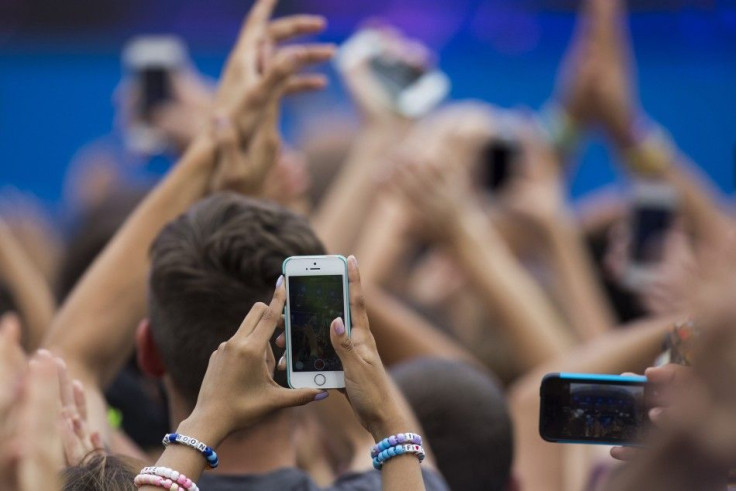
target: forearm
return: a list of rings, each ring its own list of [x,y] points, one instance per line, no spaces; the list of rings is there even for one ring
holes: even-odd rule
[[[587,341],[609,330],[614,324],[614,318],[599,281],[595,277],[592,261],[582,241],[575,223],[570,217],[564,217],[545,227],[545,236],[547,240],[550,266],[554,274],[554,293],[558,298],[568,320],[580,339]]]
[[[133,347],[134,333],[138,323],[145,316],[145,302],[146,282],[149,266],[148,254],[151,243],[165,224],[183,212],[207,192],[215,152],[209,139],[201,138],[194,142],[179,163],[134,212],[79,283],[54,319],[49,333],[44,343],[46,347],[69,361],[71,367],[85,371],[85,375],[72,373],[75,378],[93,379],[100,388],[109,382],[130,354]]]
[[[392,196],[382,195],[376,202],[371,213],[367,218],[355,255],[360,259],[362,276],[365,282],[383,286],[388,280],[410,248],[410,243],[406,231],[406,214],[398,200]]]
[[[469,212],[459,219],[458,233],[453,234],[453,248],[460,263],[484,300],[489,309],[501,321],[500,326],[508,337],[520,362],[526,369],[530,369],[542,362],[563,354],[573,344],[573,340],[540,288],[518,263],[501,239],[488,225],[486,217],[481,213]]]
[[[371,328],[382,360],[388,366],[421,357],[434,357],[455,360],[480,366],[479,362],[468,352],[455,341],[430,324],[418,314],[379,288],[366,288],[370,317],[372,324]]]
[[[318,235],[331,253],[344,254],[352,251],[375,197],[377,190],[376,176],[385,165],[389,148],[406,132],[401,127],[368,125],[358,136],[344,165],[328,191],[319,208],[314,214],[313,225]]]
[[[38,348],[46,331],[49,327],[55,311],[55,302],[47,282],[43,275],[34,265],[8,227],[0,221],[0,278],[12,295],[25,328],[23,332],[23,344],[27,352],[31,352]]]

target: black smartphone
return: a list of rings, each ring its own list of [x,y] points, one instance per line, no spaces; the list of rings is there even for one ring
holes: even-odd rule
[[[546,441],[560,443],[577,443],[619,445],[636,445],[643,441],[647,431],[648,417],[645,396],[646,378],[639,376],[625,376],[565,373],[551,373],[544,376],[540,389],[541,403],[540,407],[539,428],[540,436]]]
[[[141,113],[145,119],[150,118],[151,112],[156,106],[169,100],[172,96],[171,79],[170,73],[168,68],[163,66],[150,66],[142,69],[139,74],[140,84],[142,91],[141,104],[142,102]]]
[[[486,143],[481,151],[483,180],[484,186],[490,193],[497,193],[502,190],[511,179],[514,171],[514,167],[520,153],[520,147],[518,143],[506,138],[493,138]]]

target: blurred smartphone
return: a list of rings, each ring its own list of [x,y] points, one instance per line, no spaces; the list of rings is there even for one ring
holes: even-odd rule
[[[643,441],[649,423],[645,400],[645,391],[646,377],[564,373],[551,373],[544,376],[540,390],[541,400],[539,426],[540,436],[546,441],[560,443],[577,443],[619,445],[634,445]]]
[[[129,131],[129,142],[134,149],[146,153],[153,153],[165,147],[165,143],[155,129],[150,124],[153,110],[173,97],[172,79],[185,63],[187,58],[186,46],[182,40],[174,36],[138,36],[127,42],[123,52],[123,59],[126,71],[134,86],[136,95]]]
[[[350,321],[349,302],[346,259],[341,256],[296,256],[287,258],[283,264],[283,272],[286,283],[287,297],[285,317],[287,376],[289,386],[293,388],[345,388],[343,367],[330,341],[330,324],[336,317],[341,317],[349,331]]]
[[[515,172],[515,166],[520,154],[520,145],[516,142],[507,138],[493,138],[486,143],[481,152],[483,180],[484,186],[490,193],[497,193],[503,190]]]
[[[676,191],[668,183],[652,181],[639,181],[634,184],[633,191],[633,200],[630,218],[630,233],[631,241],[629,251],[629,265],[627,269],[625,281],[630,287],[637,289],[645,286],[652,275],[652,270],[661,260],[666,236],[673,224],[677,210],[678,199]]]
[[[340,70],[347,70],[353,65],[367,61],[375,78],[382,88],[387,102],[396,112],[410,118],[421,117],[438,105],[448,94],[450,86],[449,78],[441,71],[424,66],[411,65],[386,53],[385,40],[379,29],[362,29],[346,41],[340,48],[336,61]]]

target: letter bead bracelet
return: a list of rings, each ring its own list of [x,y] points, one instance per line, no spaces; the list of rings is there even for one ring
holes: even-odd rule
[[[193,481],[177,471],[166,467],[152,467],[144,467],[134,479],[134,485],[138,488],[145,485],[150,485],[166,489],[172,491],[199,491],[198,486]]]
[[[219,460],[215,451],[210,447],[194,438],[176,433],[165,434],[162,442],[165,447],[172,443],[184,445],[194,449],[203,454],[209,467],[215,469],[219,464]]]
[[[422,439],[420,435],[413,433],[400,433],[384,439],[374,446],[371,450],[371,456],[373,460],[373,467],[378,470],[382,469],[384,463],[394,457],[405,454],[411,454],[416,455],[420,463],[425,459],[425,453],[422,444]]]

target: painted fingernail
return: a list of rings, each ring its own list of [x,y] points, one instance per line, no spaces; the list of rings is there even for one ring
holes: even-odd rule
[[[358,262],[356,257],[354,255],[350,255],[348,259],[350,262],[351,260],[353,264],[356,268],[358,266]]]
[[[337,317],[333,322],[333,326],[335,333],[339,336],[343,335],[345,332],[345,327],[343,322],[341,318]]]
[[[283,275],[280,275],[278,279],[277,280],[276,284],[276,288],[280,288],[283,283]]]
[[[316,401],[318,401],[326,399],[329,395],[330,394],[326,391],[324,391],[317,394],[314,399]]]

